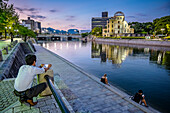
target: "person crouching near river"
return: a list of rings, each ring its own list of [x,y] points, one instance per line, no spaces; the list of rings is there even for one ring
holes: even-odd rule
[[[99,80],[105,84],[109,85],[108,82],[107,78],[107,74],[104,74],[101,78],[101,80]]]
[[[32,106],[36,105],[37,103],[38,102],[33,102],[33,97],[37,97],[39,93],[40,93],[46,89],[47,85],[45,82],[37,85],[33,87],[32,86],[33,81],[36,74],[41,74],[47,71],[52,65],[50,63],[47,68],[41,68],[45,65],[43,64],[40,65],[42,66],[36,67],[36,56],[32,54],[30,54],[26,56],[25,59],[27,65],[22,65],[19,70],[17,77],[15,80],[14,87],[14,91],[15,95],[20,97],[19,99],[22,104],[22,102],[26,102],[28,103]]]
[[[148,106],[146,103],[145,97],[142,90],[139,90],[135,95],[133,100],[138,103],[140,103],[138,104],[144,103],[147,108]]]

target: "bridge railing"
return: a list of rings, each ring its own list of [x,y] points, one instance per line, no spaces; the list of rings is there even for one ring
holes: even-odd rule
[[[51,80],[50,80],[48,75],[45,75],[44,78],[45,78],[50,89],[59,107],[62,113],[70,113],[67,107],[64,103],[63,101],[57,92],[54,86],[54,85]]]

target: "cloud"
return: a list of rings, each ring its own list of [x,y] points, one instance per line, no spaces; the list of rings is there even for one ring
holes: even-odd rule
[[[58,10],[52,9],[54,10],[48,10],[52,13],[59,12]]]
[[[34,19],[45,19],[47,17],[40,15],[27,15]]]
[[[75,16],[66,16],[66,21],[74,21],[75,20]]]
[[[15,9],[21,12],[26,11],[31,11],[29,12],[37,11],[39,9],[33,8],[23,8],[15,7]]]
[[[135,14],[138,16],[143,16],[144,17],[148,15],[141,13],[140,13]]]
[[[135,18],[135,16],[126,16],[126,18]]]

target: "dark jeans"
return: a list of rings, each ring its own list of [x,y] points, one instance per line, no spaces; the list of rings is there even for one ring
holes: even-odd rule
[[[32,97],[37,97],[39,93],[40,93],[45,90],[47,86],[46,83],[42,83],[37,85],[33,87],[32,87],[26,91],[26,96],[30,99],[34,98]]]
[[[30,88],[31,89],[27,89],[26,91],[21,92],[17,92],[18,93],[20,93],[16,96],[20,96],[18,95],[22,93],[24,94],[26,98],[31,99],[34,97],[37,97],[39,93],[40,93],[45,90],[47,86],[45,82],[43,83],[41,83],[35,86]],[[14,92],[16,94],[16,89]]]

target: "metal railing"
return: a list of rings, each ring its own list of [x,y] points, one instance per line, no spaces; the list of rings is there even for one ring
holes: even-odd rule
[[[65,105],[61,98],[57,92],[54,86],[54,85],[51,80],[50,80],[48,75],[45,75],[44,78],[45,78],[50,89],[59,107],[62,113],[70,113],[68,109]]]

